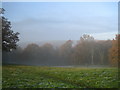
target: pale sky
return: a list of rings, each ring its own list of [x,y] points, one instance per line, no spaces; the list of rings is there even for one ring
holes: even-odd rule
[[[68,39],[75,40],[79,40],[82,34],[89,34],[93,36],[96,39],[101,39],[101,40],[105,39],[105,40],[109,39],[113,39],[118,32],[118,3],[116,2],[74,2],[76,3],[70,2],[15,2],[3,2],[2,5],[5,10],[6,10],[4,15],[7,18],[11,21],[13,31],[21,33],[20,34],[20,42],[28,42],[26,41],[33,42],[37,42],[49,40],[70,40]]]

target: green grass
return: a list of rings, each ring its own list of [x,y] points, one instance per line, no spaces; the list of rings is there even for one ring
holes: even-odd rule
[[[9,65],[5,65],[7,66],[3,66],[2,77],[2,88],[118,88],[118,77],[117,79],[118,72],[117,68],[82,68],[74,67],[76,68],[71,68],[53,67],[47,67],[29,66],[25,66]]]

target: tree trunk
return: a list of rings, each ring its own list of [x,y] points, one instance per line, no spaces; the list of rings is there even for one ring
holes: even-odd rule
[[[91,62],[92,66],[94,63],[93,59],[94,55],[94,51],[92,47],[91,54]]]

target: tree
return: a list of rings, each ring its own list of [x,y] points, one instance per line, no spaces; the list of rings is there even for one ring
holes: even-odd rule
[[[91,64],[94,64],[93,57],[94,59],[94,37],[90,36],[91,35],[84,34],[80,39],[82,43],[85,43],[83,44],[87,47],[84,48],[88,48],[88,51],[86,52],[91,51],[89,53],[91,57],[90,56],[91,60],[90,58],[91,62]]]
[[[94,55],[94,38],[92,36],[85,34],[81,37],[80,36],[80,41],[78,43],[75,48],[75,57],[79,65],[80,64],[94,64],[94,59],[93,61]]]
[[[11,23],[12,22],[8,21],[8,19],[1,15],[5,13],[3,12],[6,11],[2,8],[0,8],[0,12],[1,16],[0,17],[0,21],[2,21],[2,29],[1,27],[2,31],[1,29],[2,33],[2,49],[3,51],[7,51],[8,52],[14,50],[12,49],[16,49],[17,45],[16,43],[19,41],[18,35],[20,34],[17,32],[16,33],[12,31],[14,30],[11,29]]]
[[[96,62],[102,65],[106,65],[109,64],[109,59],[108,61],[109,57],[108,59],[109,48],[110,49],[112,45],[111,40],[97,40],[96,43],[96,53],[95,51],[96,55],[95,54],[96,60],[95,58]]]
[[[73,41],[71,40],[69,40],[65,42],[60,48],[60,56],[64,63],[71,64],[71,60],[72,50],[73,52],[72,47]]]
[[[85,57],[86,53],[85,54],[86,50],[84,47],[84,44],[80,42],[78,42],[78,44],[74,47],[73,60],[74,64],[85,64],[86,60],[85,58],[86,56]]]
[[[112,43],[112,48],[110,48],[109,55],[110,64],[113,66],[118,66],[118,63],[120,63],[120,57],[119,59],[120,53],[119,54],[120,46],[120,34],[116,35],[115,41],[113,38]]]
[[[42,47],[41,45],[42,55],[45,60],[48,60],[52,58],[53,54],[53,49],[54,49],[52,45],[48,43],[45,43]]]
[[[24,50],[23,53],[23,57],[26,57],[28,59],[33,60],[39,57],[39,54],[40,48],[37,44],[31,43],[33,44],[29,44]]]

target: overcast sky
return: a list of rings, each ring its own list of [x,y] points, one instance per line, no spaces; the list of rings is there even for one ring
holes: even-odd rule
[[[30,2],[5,2],[2,4],[4,9],[6,10],[4,15],[7,18],[11,21],[13,31],[21,33],[20,34],[20,42],[24,42],[28,41],[33,42],[37,42],[47,40],[70,40],[68,39],[75,40],[79,40],[81,35],[85,34],[89,34],[93,36],[94,36],[95,39],[105,39],[105,40],[109,39],[113,39],[118,32],[118,3],[116,2],[74,2],[76,3],[70,2],[44,2],[34,2],[36,3]]]

